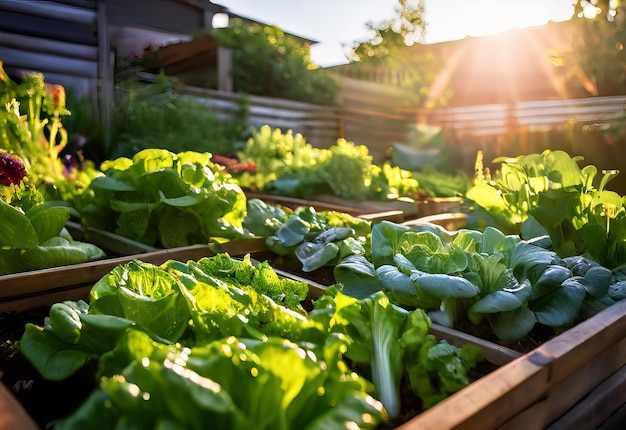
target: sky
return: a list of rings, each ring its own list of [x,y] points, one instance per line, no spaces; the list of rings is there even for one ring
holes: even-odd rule
[[[356,42],[368,40],[369,36],[366,23],[371,22],[375,24],[392,18],[399,0],[213,0],[214,3],[227,7],[230,12],[276,26],[287,32],[320,42],[311,47],[311,59],[314,64],[321,66],[329,66],[346,63],[346,46],[350,47]],[[565,21],[572,17],[574,0],[424,0],[426,27],[426,44],[461,39],[467,36],[479,36],[497,33],[513,28],[522,28],[544,24],[550,21]]]

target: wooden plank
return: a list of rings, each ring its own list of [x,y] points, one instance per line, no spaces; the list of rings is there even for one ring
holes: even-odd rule
[[[430,430],[453,429],[463,430],[494,429],[512,415],[523,410],[529,402],[534,402],[540,399],[548,386],[549,368],[535,364],[523,356],[499,368],[478,380],[407,422],[397,427],[398,430]]]
[[[515,428],[542,428],[574,405],[588,392],[603,382],[607,376],[626,364],[626,300],[622,300],[594,316],[559,335],[527,354],[503,366],[428,410],[398,428],[405,430],[452,428],[465,429],[510,427]]]
[[[36,430],[39,428],[34,421],[26,412],[18,401],[10,391],[6,387],[3,383],[0,383],[0,428],[5,429]]]
[[[593,391],[598,386],[620,368],[624,366],[624,357],[626,357],[626,337],[617,344],[610,347],[588,362],[551,386],[543,399],[527,408],[523,412],[509,420],[499,428],[503,430],[514,430],[543,429],[547,427],[570,409],[574,405],[578,404],[588,393]],[[595,418],[601,422],[621,404],[609,404],[605,405],[609,410],[602,414],[598,414]],[[587,410],[587,418],[584,425],[592,426],[588,419],[593,418],[593,410]],[[577,356],[572,353],[567,355],[573,362]],[[558,369],[558,365],[553,366]]]
[[[284,206],[293,209],[299,207],[310,206],[319,211],[334,211],[341,212],[357,216],[359,216],[372,212],[366,210],[343,205],[336,203],[332,203],[314,200],[308,200],[284,196],[275,195],[246,191],[245,193],[248,199],[259,199],[265,202]]]
[[[556,430],[570,428],[574,428],[584,422],[587,427],[596,429],[609,420],[613,415],[617,411],[626,404],[626,366],[624,366],[617,371],[594,389],[588,393],[582,401],[578,403],[565,414],[545,429],[548,430]]]
[[[56,290],[70,286],[80,286],[95,282],[118,265],[126,263],[135,259],[156,264],[161,264],[169,259],[194,260],[220,252],[226,252],[232,256],[243,255],[250,253],[263,251],[267,249],[263,239],[251,239],[239,241],[232,241],[221,244],[203,245],[194,245],[186,247],[166,249],[146,253],[66,266],[0,276],[0,303],[14,301],[21,298]]]
[[[0,301],[0,312],[21,312],[42,307],[47,307],[54,303],[61,302],[69,300],[74,301],[81,300],[87,300],[93,283],[87,285],[79,286],[75,285],[53,290],[49,290],[30,296],[22,296],[9,301]]]
[[[111,251],[116,254],[121,255],[129,255],[152,252],[158,251],[158,248],[135,241],[113,233],[90,227],[86,227],[74,221],[67,221],[66,228],[72,237],[76,240],[89,242],[101,248],[106,251]]]

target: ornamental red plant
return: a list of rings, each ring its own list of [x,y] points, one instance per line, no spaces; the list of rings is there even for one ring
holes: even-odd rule
[[[6,154],[0,154],[0,184],[5,186],[14,185],[18,185],[26,175],[26,170],[22,162],[19,158]]]

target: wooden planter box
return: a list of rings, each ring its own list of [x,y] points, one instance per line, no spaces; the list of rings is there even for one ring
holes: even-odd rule
[[[603,423],[619,408],[626,417],[626,353],[626,298],[587,320],[582,322],[548,341],[530,352],[523,354],[459,331],[435,324],[431,328],[431,332],[439,338],[458,346],[470,342],[483,348],[486,360],[501,367],[406,423],[398,427],[402,430],[477,429],[518,429],[522,430],[550,428],[556,430],[571,428],[571,424],[583,416],[585,424],[597,426]],[[322,268],[308,274],[289,270],[289,274],[318,281]],[[259,260],[268,259],[268,254],[262,252],[252,255]]]
[[[397,428],[402,430],[447,429],[518,429],[568,428],[582,419],[592,429],[610,420],[612,415],[623,416],[626,387],[626,299],[589,319],[555,337],[529,353],[522,354],[455,330],[433,325],[430,331],[438,337],[458,346],[468,343],[473,343],[483,348],[487,361],[500,367]],[[22,280],[2,284],[4,288],[20,295],[12,297],[4,292],[0,311],[25,310],[67,299],[85,298],[92,284],[115,266],[135,258],[158,264],[171,258],[186,261],[215,253],[207,246],[195,246],[182,249],[160,251],[104,262],[91,268],[87,266],[51,270],[29,276],[34,285]],[[0,422],[2,428],[35,428],[27,414],[6,389],[0,389]],[[248,241],[239,244],[228,243],[220,250],[235,255],[242,255],[254,250]],[[310,286],[310,298],[318,297],[325,287],[301,277],[278,270],[279,275],[306,280]],[[48,287],[39,295],[37,284]],[[50,292],[50,283],[56,288]]]
[[[269,203],[279,204],[290,208],[294,208],[300,206],[311,206],[320,211],[325,210],[331,210],[350,214],[368,219],[372,217],[379,218],[385,215],[389,221],[400,222],[415,216],[417,212],[414,202],[410,201],[367,201],[359,202],[346,200],[336,196],[330,195],[315,195],[311,199],[307,200],[289,197],[246,191],[246,195],[248,199],[257,198]]]
[[[159,250],[78,264],[7,275],[0,276],[0,312],[21,311],[57,301],[68,300],[84,297],[94,283],[116,266],[136,259],[156,264],[160,264],[169,259],[178,259],[183,261],[194,260],[220,252],[226,252],[233,257],[266,250],[264,239],[250,239],[246,240],[228,242],[218,245],[194,245],[186,247]]]
[[[432,216],[445,213],[449,213],[460,212],[463,203],[463,199],[459,197],[430,197],[426,198],[416,199],[417,216],[422,217]]]
[[[86,227],[77,222],[71,221],[66,222],[66,228],[75,240],[85,241],[94,244],[107,252],[107,255],[116,256],[139,254],[157,251],[159,249],[124,237],[110,232],[90,227]]]
[[[532,351],[510,362],[458,392],[401,426],[401,430],[454,429],[518,429],[571,428],[572,419],[584,417],[584,421],[577,421],[576,425],[584,424],[586,428],[594,428],[608,420],[613,413],[623,407],[626,397],[626,300],[622,300],[609,308],[559,335]],[[602,407],[597,407],[599,398],[603,400]]]
[[[88,271],[86,275],[75,277],[66,277],[67,273],[57,279],[57,284],[67,283],[62,299],[58,294],[44,294],[30,297],[17,308],[12,310],[27,310],[50,305],[64,299],[74,300],[86,298],[93,283],[102,276],[97,277],[94,272],[83,267],[81,271]],[[520,354],[516,352],[479,338],[442,327],[434,324],[430,330],[435,336],[459,347],[466,344],[473,344],[481,347],[484,353],[485,360],[495,366],[502,366],[518,358]],[[0,428],[31,429],[38,429],[37,425],[8,388],[0,380]],[[174,251],[143,254],[133,257],[157,264],[173,258],[185,261],[192,259],[198,259],[204,256],[214,254],[206,247],[197,247],[179,248]],[[318,298],[324,292],[325,286],[279,269],[275,269],[279,275],[309,283],[309,298],[313,299]],[[96,271],[108,273],[116,264],[122,264],[130,260],[121,257],[117,263],[107,264]],[[91,279],[92,281],[80,286],[74,285],[73,281]],[[72,267],[72,274],[77,275],[79,271]],[[239,249],[230,249],[236,253]],[[247,251],[252,248],[248,247]]]
[[[449,231],[455,231],[467,226],[467,214],[458,212],[460,213],[442,213],[418,218],[406,221],[402,224],[409,226],[412,226],[427,223],[439,225]]]

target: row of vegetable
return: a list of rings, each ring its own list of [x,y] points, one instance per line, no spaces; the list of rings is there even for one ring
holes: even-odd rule
[[[245,189],[292,190],[285,194],[298,197],[300,190],[328,189],[345,198],[377,197],[383,200],[416,195],[420,183],[413,174],[390,165],[374,166],[363,149],[343,140],[329,150],[316,150],[300,137],[263,127],[236,161],[247,167],[240,171],[207,153],[146,149],[131,157],[105,161],[98,169],[88,163],[53,176],[30,161],[44,159],[58,167],[60,122],[51,122],[49,133],[40,132],[48,119],[20,115],[17,97],[0,113],[0,129],[6,152],[0,155],[0,214],[7,222],[0,224],[0,275],[105,258],[105,250],[73,239],[64,226],[72,216],[86,226],[161,248],[262,238],[271,254],[296,261],[304,273],[332,270],[334,282],[312,301],[307,284],[279,277],[268,261],[235,260],[225,253],[195,261],[169,261],[159,266],[137,261],[117,267],[93,286],[88,301],[53,303],[43,326],[27,325],[19,350],[46,379],[61,380],[86,369],[97,384],[91,396],[73,415],[56,424],[58,428],[79,428],[99,422],[103,429],[118,425],[152,428],[175,424],[192,429],[209,420],[229,428],[336,428],[375,428],[385,421],[397,425],[469,384],[483,352],[471,346],[456,347],[427,333],[432,322],[457,329],[472,325],[487,328],[503,343],[522,339],[540,325],[558,333],[626,298],[626,216],[624,197],[605,188],[617,171],[607,171],[596,185],[597,167],[579,167],[580,160],[558,150],[498,160],[502,170],[486,178],[478,154],[475,181],[464,194],[467,227],[451,232],[432,224],[376,223],[341,212],[316,210],[313,204],[292,209],[246,197]],[[35,139],[46,142],[44,153],[28,150]],[[45,95],[15,92],[18,97],[39,98]],[[28,131],[39,120],[38,136]],[[407,406],[407,391],[417,400]],[[2,74],[5,89],[14,85]]]
[[[393,306],[382,292],[360,301],[332,288],[315,301],[308,312],[301,306],[308,293],[307,283],[279,277],[266,262],[253,266],[249,258],[234,260],[225,253],[193,262],[168,261],[160,267],[136,261],[116,268],[92,287],[88,305],[85,301],[54,303],[44,326],[27,325],[20,349],[46,379],[63,380],[86,366],[100,385],[72,416],[56,424],[55,428],[79,428],[96,423],[103,429],[123,425],[135,428],[156,428],[171,422],[186,428],[202,428],[208,421],[222,428],[344,428],[348,425],[374,429],[381,423],[398,417],[401,409],[400,384],[406,373],[411,389],[426,408],[469,383],[467,372],[480,360],[482,353],[476,346],[455,347],[428,334],[430,321],[422,310],[409,311]]]

